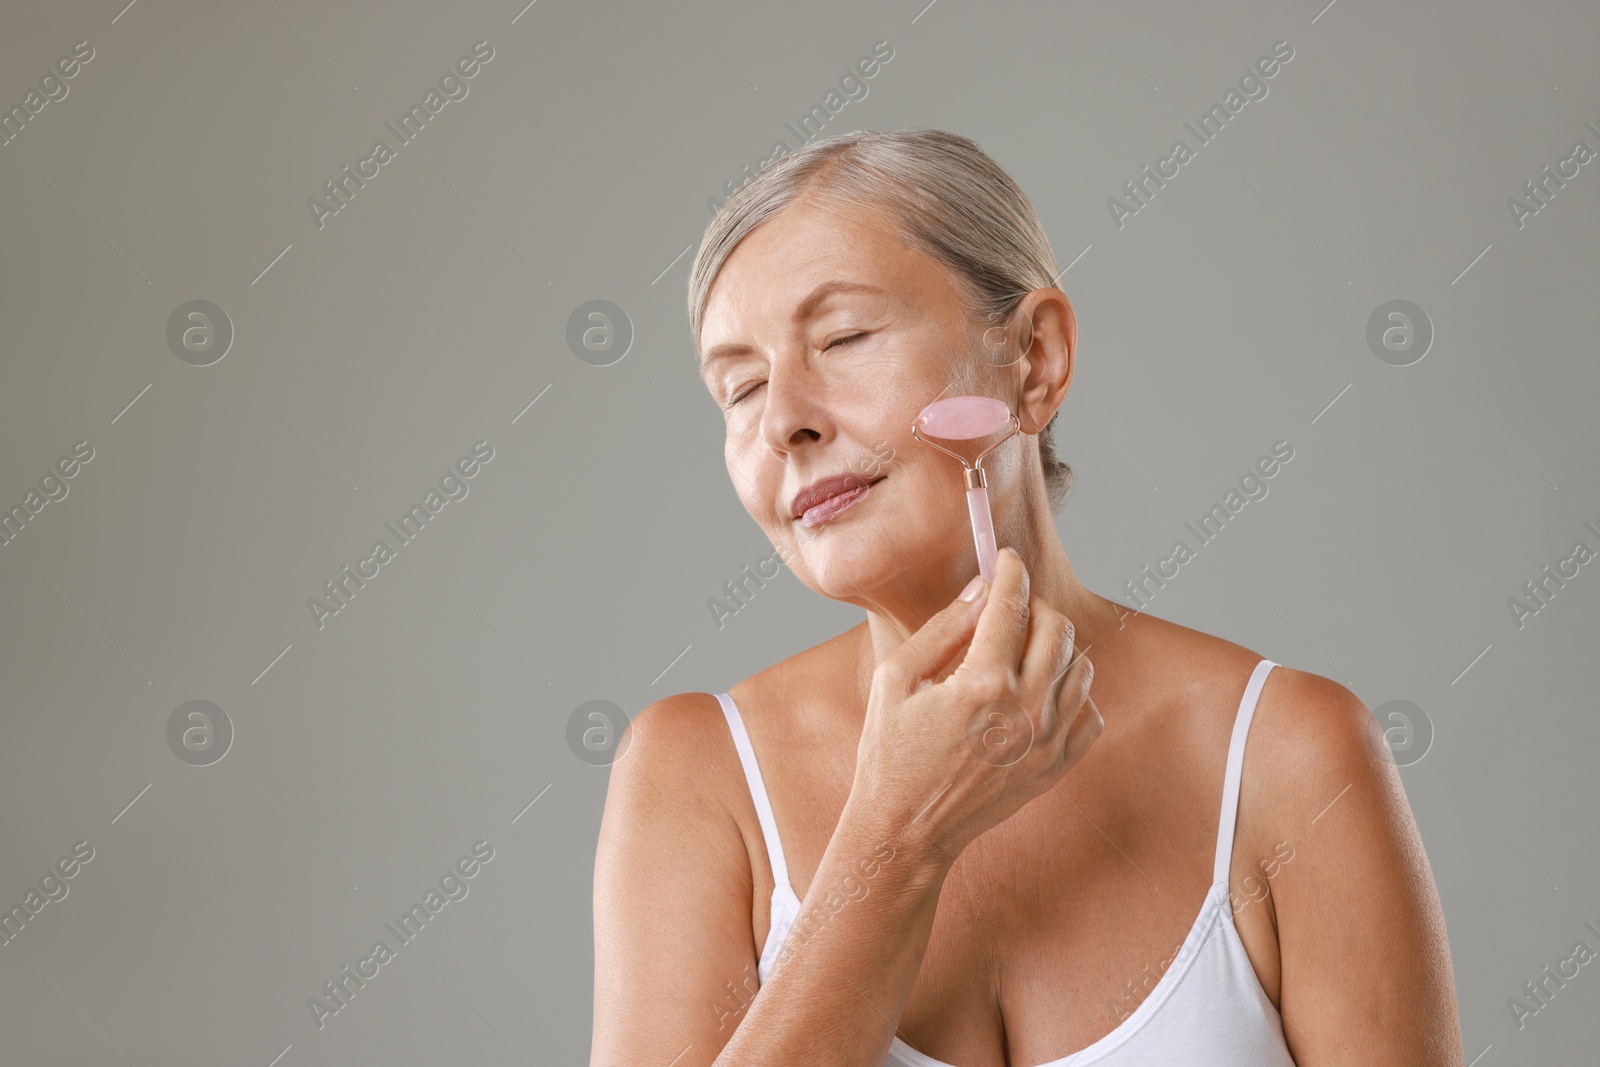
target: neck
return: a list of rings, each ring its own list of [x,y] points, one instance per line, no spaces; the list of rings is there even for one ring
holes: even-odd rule
[[[1076,577],[1051,518],[1047,517],[1040,527],[1015,532],[1005,543],[1019,551],[1029,576],[1029,596],[1039,598],[1071,620],[1074,626],[1074,644],[1080,652],[1098,645],[1104,652],[1122,628],[1118,605],[1088,590]],[[931,588],[923,581],[918,596],[896,603],[883,602],[868,611],[860,647],[857,678],[861,707],[865,706],[873,669],[920,629],[936,613],[951,604],[971,576],[957,567],[950,567],[948,578]]]

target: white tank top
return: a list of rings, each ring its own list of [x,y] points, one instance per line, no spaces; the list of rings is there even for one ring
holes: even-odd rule
[[[1128,1067],[1296,1067],[1283,1037],[1281,1017],[1261,987],[1233,921],[1228,882],[1245,742],[1259,694],[1274,663],[1263,658],[1250,677],[1235,718],[1226,766],[1212,886],[1178,953],[1142,1002],[1112,1031],[1083,1049],[1034,1067]],[[771,927],[758,964],[758,979],[764,984],[802,903],[791,885],[770,801],[741,715],[728,693],[718,694],[756,807],[776,887],[770,902]],[[895,1035],[883,1067],[954,1067],[913,1048]]]

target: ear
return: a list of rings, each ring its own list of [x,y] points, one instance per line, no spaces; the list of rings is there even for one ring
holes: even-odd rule
[[[1031,328],[1031,341],[1022,358],[1023,378],[1020,387],[1018,413],[1022,433],[1037,435],[1050,423],[1067,395],[1075,365],[1076,337],[1076,320],[1070,301],[1058,288],[1037,289],[1026,296],[1016,309],[1017,321],[1025,323],[1024,330]]]

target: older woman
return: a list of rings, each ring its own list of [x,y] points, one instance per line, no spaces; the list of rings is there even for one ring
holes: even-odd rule
[[[1053,515],[1072,483],[1050,434],[1075,370],[1076,323],[1047,240],[1026,196],[973,141],[944,131],[857,132],[814,142],[760,172],[718,210],[691,271],[689,312],[703,382],[725,415],[725,463],[738,498],[800,581],[818,594],[863,608],[864,622],[716,694],[684,693],[653,703],[635,718],[610,782],[595,866],[594,1065],[678,1067],[814,1064],[909,1067],[1460,1064],[1463,1060],[1446,934],[1436,890],[1398,774],[1368,709],[1340,684],[1274,663],[1243,646],[1128,609],[1085,588],[1072,570]],[[912,436],[913,420],[927,403],[954,392],[1005,399],[1021,426],[984,461],[1000,552],[991,589],[977,573],[961,465]]]

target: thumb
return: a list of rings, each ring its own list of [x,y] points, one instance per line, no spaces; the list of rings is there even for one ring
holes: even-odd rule
[[[989,592],[989,585],[979,576],[974,578],[956,599],[929,619],[919,630],[886,658],[885,665],[891,668],[885,673],[897,696],[903,698],[913,693],[925,682],[939,676],[957,654],[965,648],[972,638]]]

